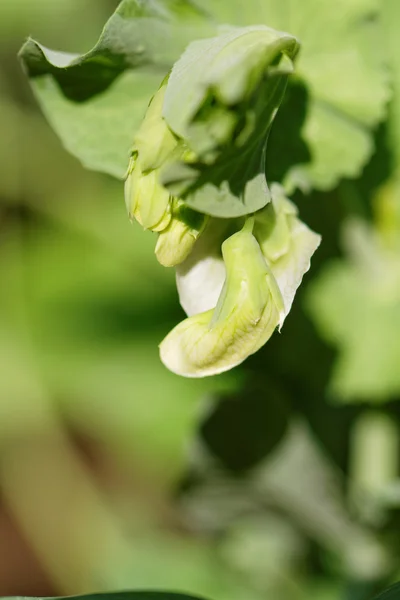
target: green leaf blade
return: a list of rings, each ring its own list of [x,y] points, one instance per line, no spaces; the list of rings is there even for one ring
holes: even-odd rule
[[[153,0],[144,4],[135,0],[123,0],[106,24],[97,44],[87,53],[80,55],[52,51],[30,38],[21,49],[19,55],[37,99],[50,123],[60,137],[65,147],[88,168],[122,178],[127,170],[132,137],[143,117],[150,98],[174,62],[191,39],[208,35],[213,31],[213,27],[200,10],[189,0],[178,2],[171,0]]]
[[[132,141],[133,132],[139,127],[152,93],[159,83],[158,75],[142,71],[140,72],[129,72],[124,75],[113,85],[112,93],[99,95],[84,103],[78,104],[69,100],[62,94],[53,78],[48,76],[35,79],[32,84],[33,89],[49,122],[59,136],[67,150],[81,161],[84,166],[90,169],[103,172],[118,178],[122,179],[126,173]]]
[[[399,600],[400,598],[400,583],[396,583],[388,589],[383,592],[376,597],[375,600]]]

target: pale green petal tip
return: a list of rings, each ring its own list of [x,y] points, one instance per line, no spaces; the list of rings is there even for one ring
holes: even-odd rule
[[[223,245],[223,253],[227,274],[224,286],[215,309],[187,318],[171,331],[159,346],[161,359],[167,368],[177,374],[188,377],[203,377],[218,374],[237,366],[266,343],[279,323],[283,303],[279,290],[257,242],[251,232],[244,229],[226,240]]]
[[[171,219],[170,202],[170,193],[158,182],[158,175],[157,171],[151,171],[144,173],[137,155],[134,154],[131,160],[128,176],[125,183],[125,199],[128,212],[130,219],[135,219],[146,229],[153,231],[161,231],[167,227]]]
[[[186,206],[184,202],[175,198],[172,200],[171,217],[169,224],[159,235],[155,250],[156,257],[161,264],[166,267],[173,267],[183,263],[192,251],[196,241],[204,229],[208,219],[207,216],[197,212]]]
[[[255,235],[274,276],[283,298],[284,306],[279,325],[279,331],[290,310],[297,290],[305,273],[309,270],[311,258],[321,242],[321,236],[310,229],[298,218],[296,206],[286,198],[284,190],[279,184],[273,184],[271,187],[272,203],[256,215]]]
[[[179,144],[162,117],[162,109],[166,86],[166,81],[151,100],[141,126],[134,139],[134,143],[125,184],[125,199],[129,217],[136,220],[146,229],[157,232],[163,231],[169,224],[171,220],[170,193],[160,182],[160,172],[161,168]]]
[[[160,88],[152,98],[150,102],[141,126],[136,134],[134,138],[134,148],[138,149],[142,168],[146,172],[152,170],[159,169],[171,155],[178,145],[178,141],[165,121],[162,115],[164,99],[168,81],[164,81]]]

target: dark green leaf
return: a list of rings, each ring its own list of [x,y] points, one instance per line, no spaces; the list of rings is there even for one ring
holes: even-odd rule
[[[375,600],[399,600],[400,598],[400,583],[397,583],[382,593],[377,596]]]
[[[235,473],[240,473],[255,466],[273,450],[283,437],[286,431],[290,415],[290,406],[282,390],[273,382],[266,384],[265,379],[260,386],[248,385],[245,390],[238,394],[220,396],[209,414],[200,426],[200,436],[212,454],[220,460],[224,467]]]

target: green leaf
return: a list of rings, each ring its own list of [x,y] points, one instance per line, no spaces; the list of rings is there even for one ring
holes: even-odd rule
[[[385,36],[385,42],[393,83],[393,95],[389,110],[389,118],[377,137],[377,150],[362,179],[349,188],[350,195],[361,208],[372,213],[374,222],[371,228],[356,222],[345,223],[345,258],[327,266],[311,291],[309,298],[310,315],[324,338],[339,350],[332,372],[330,390],[336,397],[346,401],[385,402],[397,397],[400,390],[400,377],[398,368],[400,353],[396,334],[400,325],[399,293],[400,281],[399,259],[400,255],[400,188],[398,174],[399,164],[400,120],[400,79],[399,44],[397,30],[398,2],[389,0],[382,3],[382,20]]]
[[[299,62],[299,75],[309,92],[310,104],[301,133],[309,148],[311,160],[292,152],[292,148],[298,145],[299,126],[296,103],[289,120],[294,120],[298,126],[291,128],[288,120],[280,132],[287,140],[287,152],[281,155],[286,167],[285,185],[292,187],[329,189],[341,178],[358,176],[373,149],[370,131],[383,117],[389,93],[377,20],[378,0],[341,0],[335,3],[322,3],[317,0],[306,0],[301,5],[287,0],[272,0],[268,3],[240,0],[213,2],[206,0],[201,6],[222,23],[249,25],[260,23],[297,35],[303,46]],[[124,0],[107,24],[99,41],[92,50],[80,57],[52,51],[29,39],[21,51],[21,56],[39,101],[52,126],[60,136],[66,148],[87,166],[122,178],[126,171],[132,135],[140,123],[150,97],[189,41],[215,34],[216,26],[189,0],[154,0],[144,3],[133,0]],[[225,126],[220,118],[213,123],[217,129]],[[207,192],[201,198],[201,203],[207,204]],[[186,178],[192,175],[186,171],[182,176]],[[95,97],[102,92],[102,99]]]
[[[19,53],[35,93],[50,123],[62,140],[65,147],[87,167],[122,178],[127,170],[132,138],[142,119],[150,98],[169,69],[191,39],[210,33],[210,28],[200,11],[188,0],[153,0],[144,4],[136,0],[124,0],[106,25],[98,42],[92,50],[80,56],[50,50],[31,39],[26,42]]]
[[[358,222],[348,223],[345,233],[349,258],[329,265],[311,288],[308,299],[309,313],[324,338],[340,350],[334,367],[331,383],[331,391],[342,400],[387,401],[400,393],[400,348],[398,342],[398,334],[400,327],[400,309],[399,296],[400,282],[399,253],[394,249],[386,247],[375,231]]]
[[[388,79],[384,63],[384,49],[377,20],[380,4],[377,0],[339,0],[335,2],[322,2],[318,0],[305,0],[301,3],[288,0],[271,0],[267,2],[236,0],[206,1],[202,3],[219,21],[243,26],[256,23],[264,23],[279,30],[288,31],[300,40],[302,47],[295,72],[308,88],[310,100],[306,120],[301,133],[309,148],[312,157],[310,162],[292,164],[285,183],[290,187],[295,187],[327,189],[334,187],[341,177],[357,177],[372,152],[373,147],[370,129],[383,119],[389,94]],[[299,142],[296,137],[286,142],[288,150]],[[279,135],[284,135],[285,128],[279,129]],[[291,128],[287,125],[287,132],[291,134]],[[295,112],[291,118],[298,118]]]
[[[161,74],[165,73],[193,35],[198,33],[196,22],[201,20],[201,14],[188,0],[180,4],[172,0],[161,1],[155,0],[143,4],[135,0],[124,0],[107,23],[99,40],[92,50],[82,55],[76,55],[50,50],[29,37],[20,51],[20,55],[25,65],[29,77],[34,78],[49,74],[53,76],[67,98],[78,102],[87,100],[93,96],[107,89],[119,75],[127,69],[136,69],[143,66],[151,67]],[[183,27],[177,26],[181,17]]]
[[[400,598],[400,583],[396,583],[388,589],[377,596],[375,600],[399,600]]]
[[[139,127],[150,97],[159,83],[159,77],[151,73],[139,72],[128,72],[119,79],[108,92],[95,97],[90,101],[80,104],[72,102],[65,98],[53,78],[48,76],[35,79],[32,84],[37,97],[48,120],[61,139],[66,149],[80,160],[86,168],[104,172],[122,179],[127,171],[130,150],[132,143],[133,132]]]
[[[265,174],[265,152],[269,131],[284,94],[288,77],[299,47],[297,40],[293,36],[262,26],[241,28],[232,28],[213,38],[192,42],[173,68],[168,82],[163,111],[163,115],[168,125],[188,150],[182,158],[168,166],[162,179],[172,194],[180,196],[192,208],[217,217],[237,217],[262,209],[270,200]]]

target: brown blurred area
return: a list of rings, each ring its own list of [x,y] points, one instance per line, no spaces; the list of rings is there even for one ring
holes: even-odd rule
[[[0,578],[1,594],[5,596],[12,595],[23,595],[46,596],[56,595],[56,592],[49,579],[31,548],[21,534],[17,524],[3,504],[0,504]]]

